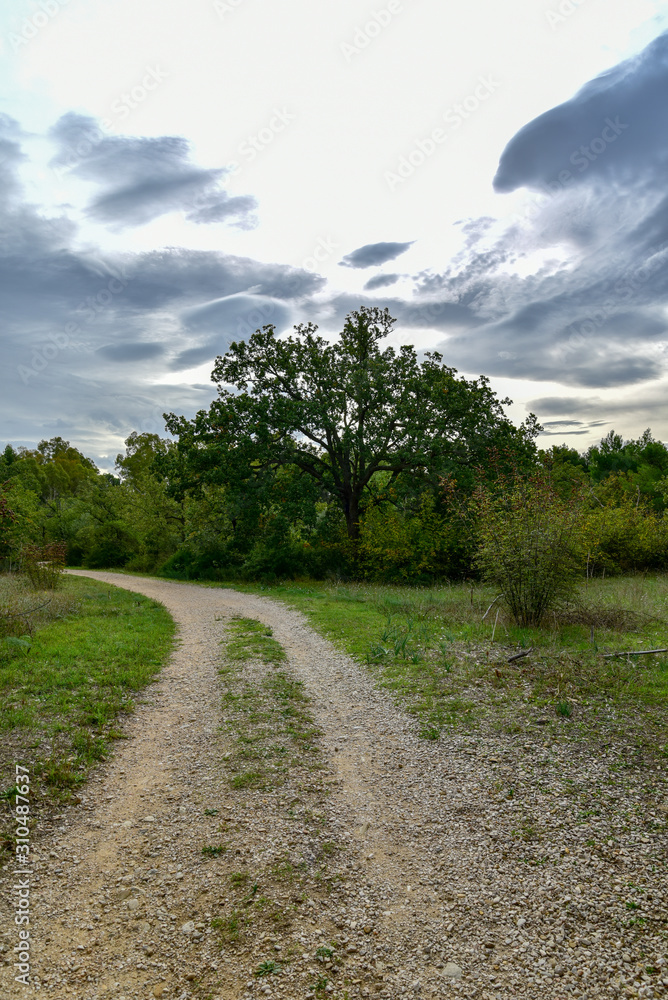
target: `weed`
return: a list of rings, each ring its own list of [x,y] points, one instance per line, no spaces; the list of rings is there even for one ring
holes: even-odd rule
[[[261,977],[272,974],[275,974],[279,972],[281,967],[279,963],[273,960],[267,960],[259,964],[254,973],[257,977]]]
[[[211,928],[221,931],[222,939],[230,942],[238,940],[242,927],[246,921],[241,913],[234,909],[229,916],[211,919]]]
[[[568,701],[559,701],[556,706],[556,713],[560,716],[566,718],[570,718],[572,715],[572,707]]]
[[[201,849],[201,853],[206,856],[217,857],[224,853],[227,849],[227,845],[206,845]]]
[[[255,771],[248,771],[236,775],[231,779],[231,784],[234,789],[243,789],[248,788],[261,789],[265,787],[265,777],[261,772]]]

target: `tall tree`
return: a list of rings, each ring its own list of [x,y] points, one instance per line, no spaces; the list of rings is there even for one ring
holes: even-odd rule
[[[381,341],[389,335],[395,322],[387,309],[363,307],[347,316],[340,336],[334,343],[318,335],[312,323],[295,326],[295,336],[278,337],[272,324],[261,328],[246,342],[232,343],[226,355],[217,358],[211,379],[218,385],[219,399],[190,422],[171,414],[166,415],[168,429],[198,449],[207,444],[229,468],[255,469],[258,475],[268,468],[295,466],[341,505],[350,539],[358,538],[360,518],[373,481],[380,472],[388,475],[388,487],[401,475],[454,470],[455,466],[482,460],[487,450],[513,437],[532,447],[536,429],[534,417],[518,432],[503,414],[503,405],[511,401],[498,399],[484,376],[470,382],[442,363],[442,355],[428,351],[421,360],[412,346],[381,348]]]

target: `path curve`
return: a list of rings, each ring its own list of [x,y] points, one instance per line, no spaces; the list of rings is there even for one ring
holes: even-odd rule
[[[348,878],[332,902],[311,908],[296,940],[305,948],[309,934],[342,935],[351,969],[347,995],[418,998],[453,996],[554,998],[607,996],[607,975],[583,959],[559,950],[559,928],[548,904],[574,891],[572,875],[508,861],[504,850],[513,822],[512,803],[501,805],[492,792],[495,764],[514,747],[511,738],[499,737],[492,746],[463,733],[432,743],[418,738],[414,721],[397,709],[357,664],[312,630],[300,613],[268,598],[229,590],[104,572],[72,571],[161,601],[178,624],[178,644],[169,662],[127,725],[128,737],[88,784],[81,806],[65,810],[60,825],[36,845],[37,894],[34,971],[43,996],[87,1000],[211,997],[217,1000],[249,996],[313,997],[305,971],[302,990],[284,986],[280,976],[248,977],[254,956],[215,955],[207,922],[225,891],[201,866],[184,864],[202,842],[202,795],[226,796],[220,772],[220,642],[231,616],[253,617],[270,626],[288,654],[289,667],[306,686],[319,727],[329,782],[328,821],[349,849]],[[13,1000],[18,995],[6,968],[0,971],[0,997]],[[159,836],[162,853],[151,869],[149,858]]]

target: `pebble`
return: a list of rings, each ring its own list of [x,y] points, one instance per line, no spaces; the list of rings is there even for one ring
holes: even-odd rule
[[[388,693],[376,689],[368,673],[311,631],[300,614],[264,598],[218,589],[100,573],[95,577],[126,585],[163,601],[180,621],[179,645],[169,666],[126,725],[129,736],[88,784],[86,802],[65,811],[51,829],[37,830],[34,844],[46,850],[34,867],[40,881],[34,973],[45,999],[191,996],[190,968],[196,967],[203,994],[237,995],[237,983],[248,980],[248,997],[261,989],[286,999],[308,995],[310,969],[336,983],[348,977],[351,998],[366,994],[397,999],[426,994],[441,979],[450,997],[600,1000],[613,994],[658,997],[665,991],[660,929],[666,922],[665,873],[658,854],[665,839],[668,800],[660,774],[618,765],[633,754],[614,730],[604,752],[577,741],[560,742],[545,725],[518,736],[483,728],[445,730],[438,741],[420,740],[415,720],[397,709]],[[321,735],[321,758],[289,819],[282,798],[290,784],[265,791],[230,792],[222,760],[219,640],[232,613],[264,620],[288,652],[288,669],[304,682]],[[338,877],[329,894],[310,885],[305,903],[293,904],[287,888],[286,905],[296,906],[292,929],[273,928],[265,940],[221,944],[209,921],[232,907],[229,872],[264,870],[288,855],[310,874],[320,866]],[[251,973],[278,945],[290,960],[262,987]],[[203,859],[200,850],[220,822],[228,851],[219,858]],[[337,940],[332,969],[315,962],[315,948]],[[0,965],[0,996],[13,996],[10,965]],[[0,926],[10,926],[8,901],[0,898]],[[150,791],[153,822],[144,813],[141,793]],[[303,815],[307,808],[323,817],[319,826]],[[319,854],[324,841],[337,844],[334,854]],[[214,819],[204,818],[204,807],[220,810]],[[152,921],[134,919],[140,905]]]

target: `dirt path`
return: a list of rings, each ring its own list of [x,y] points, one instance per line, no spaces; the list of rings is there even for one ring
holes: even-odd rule
[[[510,736],[453,735],[434,744],[417,738],[413,723],[375,689],[364,671],[315,633],[300,614],[274,601],[237,592],[99,572],[81,574],[161,600],[179,625],[179,645],[157,683],[151,686],[127,727],[129,737],[88,785],[80,806],[65,809],[57,827],[36,837],[32,974],[42,996],[91,1000],[275,997],[407,997],[551,998],[667,995],[668,970],[662,968],[660,851],[666,825],[655,836],[639,835],[630,851],[617,839],[608,856],[594,853],[574,819],[570,801],[557,799],[557,773],[605,785],[608,765],[572,748],[520,745]],[[310,785],[300,779],[300,799],[280,790],[234,790],[221,764],[228,750],[221,699],[220,644],[227,622],[237,614],[267,623],[288,654],[289,670],[305,684],[320,733],[323,766]],[[656,921],[656,935],[635,946],[635,930],[622,931],[628,881],[648,886],[642,903],[647,921]],[[257,925],[229,932],[257,900],[258,870],[285,880],[270,920],[259,906]],[[0,967],[0,997],[9,1000],[28,992],[12,982],[12,969]],[[204,857],[201,849],[223,835],[226,842],[220,857]],[[311,879],[306,895],[297,893],[294,872],[305,869]],[[641,794],[629,774],[623,795],[634,804]],[[235,886],[251,887],[243,908]],[[267,975],[253,975],[263,962]]]

